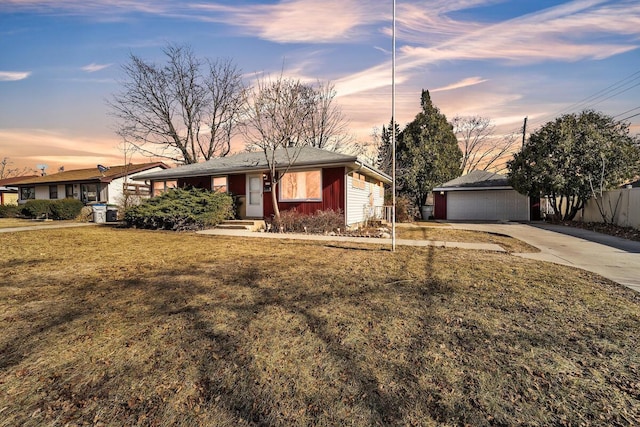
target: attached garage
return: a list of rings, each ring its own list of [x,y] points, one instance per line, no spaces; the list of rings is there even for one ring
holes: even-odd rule
[[[530,211],[530,202],[529,197],[519,194],[509,185],[506,176],[484,171],[474,171],[448,182],[434,189],[435,210],[434,210],[436,219],[465,221],[527,221],[531,220]]]

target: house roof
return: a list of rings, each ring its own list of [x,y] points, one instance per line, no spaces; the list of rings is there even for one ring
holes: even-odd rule
[[[159,171],[142,174],[134,178],[138,180],[166,180],[199,176],[207,176],[249,172],[259,170],[268,170],[265,154],[261,151],[254,152],[244,152],[225,157],[217,158],[201,163],[186,165],[168,170]],[[384,173],[358,160],[357,156],[352,156],[311,147],[302,147],[292,165],[293,168],[347,165],[351,165],[355,168],[361,168],[367,173],[375,176],[385,182],[391,182],[391,178]],[[279,149],[274,151],[276,164],[289,165],[287,153],[291,156],[292,150]]]
[[[0,179],[0,186],[8,187],[13,186],[14,183],[27,179],[38,177],[38,175],[29,175],[27,176],[12,177],[8,178]]]
[[[512,189],[506,176],[499,174],[486,171],[474,170],[465,175],[459,177],[449,181],[433,189],[433,191],[448,191],[457,190],[480,189]]]
[[[89,181],[110,182],[114,179],[148,170],[157,167],[165,169],[169,167],[162,162],[152,162],[154,163],[135,164],[123,165],[110,167],[102,174],[98,168],[92,168],[72,170],[57,173],[48,175],[25,178],[18,181],[12,184],[17,186],[60,183],[73,182],[85,182]]]

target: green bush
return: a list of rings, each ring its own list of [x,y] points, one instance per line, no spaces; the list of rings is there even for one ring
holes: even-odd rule
[[[80,200],[75,199],[71,198],[52,201],[50,208],[52,218],[58,220],[69,220],[74,219],[78,216],[84,205]]]
[[[20,208],[16,205],[0,205],[0,218],[15,218],[20,212]]]
[[[45,217],[57,220],[70,220],[75,218],[80,212],[84,205],[80,200],[68,198],[70,199],[51,200],[43,199],[28,200],[21,208],[21,213],[25,216],[31,218],[38,218]]]
[[[343,213],[338,210],[332,210],[318,211],[313,214],[302,214],[295,210],[282,211],[279,220],[275,219],[272,224],[273,229],[277,232],[281,230],[287,232],[328,233],[340,229],[345,231],[345,222]]]
[[[39,199],[32,199],[34,200],[29,200],[22,206],[21,213],[25,216],[31,218],[50,217],[52,216],[51,207],[51,200]]]
[[[152,229],[159,229],[179,231],[201,229],[218,224],[223,221],[234,217],[233,200],[230,195],[223,193],[215,193],[204,189],[192,188],[190,189],[173,189],[160,196],[149,199],[137,206],[133,206],[125,211],[124,218],[129,227]]]

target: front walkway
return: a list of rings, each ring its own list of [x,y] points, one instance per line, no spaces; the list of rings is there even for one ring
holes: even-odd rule
[[[376,238],[341,236],[331,236],[311,234],[277,233],[254,232],[242,230],[210,229],[197,232],[198,234],[258,238],[269,238],[299,240],[311,240],[333,242],[341,242],[364,243],[386,245],[391,246],[391,238]],[[483,250],[501,252],[506,252],[502,247],[496,244],[486,243],[476,243],[454,242],[415,240],[396,239],[396,245],[403,246],[412,246],[425,247],[429,246],[449,248],[456,248],[476,250]]]

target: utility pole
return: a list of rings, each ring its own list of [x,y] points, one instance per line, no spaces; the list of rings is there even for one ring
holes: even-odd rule
[[[523,129],[522,144],[523,149],[525,144],[526,130],[528,117],[526,116],[524,119]]]

